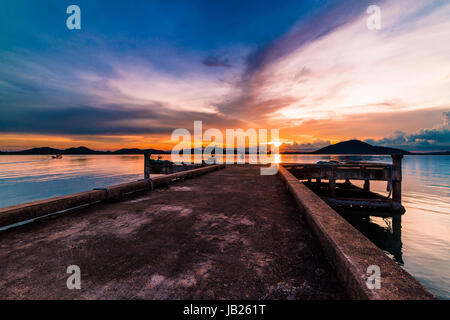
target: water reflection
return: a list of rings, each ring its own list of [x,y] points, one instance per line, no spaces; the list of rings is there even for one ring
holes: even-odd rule
[[[383,221],[383,224],[375,222],[373,217],[357,217],[348,215],[344,212],[339,212],[343,217],[371,241],[392,258],[401,265],[404,265],[402,249],[401,230],[401,218],[378,218]]]
[[[405,156],[403,163],[403,204],[406,210],[401,223],[401,238],[397,236],[393,222],[374,217],[351,222],[377,245],[440,298],[450,300],[450,203],[450,156]],[[46,156],[0,156],[0,207],[88,190],[143,178],[143,155],[115,155],[71,156],[64,155],[62,159],[53,160]],[[286,163],[313,163],[330,160],[345,161],[346,156],[338,155],[280,155],[272,158]],[[365,156],[351,155],[350,161],[359,161],[392,163],[391,156]],[[386,182],[373,182],[370,187],[375,193],[386,194]],[[170,155],[162,155],[163,160],[170,160]],[[246,154],[245,159],[250,159]],[[231,160],[236,158],[232,155]]]

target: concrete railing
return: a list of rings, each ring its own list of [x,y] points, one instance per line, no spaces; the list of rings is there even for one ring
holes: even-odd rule
[[[335,269],[337,276],[350,295],[354,299],[385,300],[411,300],[436,299],[433,295],[408,273],[387,256],[377,247],[329,206],[319,197],[310,190],[286,169],[280,166],[279,174],[301,210],[307,223],[319,241],[324,252]],[[368,271],[370,266],[379,266],[381,273],[381,289],[369,289],[368,280],[372,273]]]
[[[174,180],[193,177],[224,168],[224,165],[213,165],[163,176],[159,176],[152,179],[146,179],[138,181],[111,186],[105,188],[48,199],[31,202],[19,205],[2,208],[0,210],[0,227],[3,227],[45,216],[51,214],[93,204],[109,201],[119,200],[127,195],[138,192],[151,191],[153,187],[157,187],[162,185],[166,185]]]

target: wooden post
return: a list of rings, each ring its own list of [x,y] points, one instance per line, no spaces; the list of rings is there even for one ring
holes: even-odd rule
[[[393,181],[393,192],[392,190],[393,196],[393,201],[401,203],[402,200],[401,195],[401,181]]]
[[[370,192],[370,180],[365,180],[364,182],[364,186],[363,188],[364,192]]]
[[[149,153],[145,153],[144,156],[144,179],[149,179],[150,177],[151,169],[150,160],[151,154]]]
[[[401,220],[401,215],[394,215],[392,219],[392,226],[394,239],[399,240],[401,239],[401,224],[402,218]]]
[[[333,179],[329,179],[329,187],[330,195],[331,197],[335,197],[336,195],[336,181]]]
[[[392,193],[392,197],[393,201],[401,203],[402,198],[401,194],[402,184],[402,161],[403,155],[397,154],[393,155],[392,156],[392,189],[393,187]]]

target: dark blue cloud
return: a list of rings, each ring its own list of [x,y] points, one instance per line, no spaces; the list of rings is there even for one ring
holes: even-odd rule
[[[257,113],[264,116],[291,103],[291,97],[280,97],[266,101],[256,101],[254,94],[261,86],[252,77],[266,65],[329,33],[364,13],[368,5],[383,2],[376,0],[288,0],[222,1],[200,0],[195,1],[167,0],[102,1],[76,0],[82,11],[82,30],[69,32],[65,25],[67,7],[73,1],[2,0],[0,15],[0,132],[17,133],[74,134],[90,135],[101,134],[168,133],[198,118],[215,127],[239,126],[238,114],[254,118]],[[158,71],[182,76],[184,70],[171,59],[176,55],[186,62],[201,68],[200,60],[204,66],[238,68],[233,55],[235,48],[249,48],[251,52],[245,59],[241,81],[236,81],[238,89],[221,101],[210,101],[219,110],[217,114],[175,111],[162,103],[157,102],[144,106],[105,105],[99,102],[92,89],[105,95],[121,95],[110,88],[104,79],[121,76],[113,64],[131,58],[147,62]],[[408,148],[434,148],[449,145],[448,122],[447,129],[443,127],[423,130],[414,134],[399,133],[394,137],[372,142],[393,146],[404,145]],[[99,77],[99,81],[83,81],[79,73],[93,74]],[[225,68],[207,68],[209,72],[224,72]],[[306,75],[308,70],[304,69],[298,76]]]
[[[155,102],[153,105],[138,106],[106,105],[101,108],[89,106],[76,106],[56,109],[50,108],[43,109],[29,108],[0,108],[0,133],[28,133],[51,134],[80,135],[98,135],[143,134],[170,134],[175,128],[183,128],[192,126],[195,120],[202,119],[205,126],[216,127],[226,126],[231,127],[243,125],[240,121],[231,117],[217,114],[197,112],[179,111],[170,110],[160,103]]]
[[[226,58],[221,57],[217,56],[207,56],[202,62],[205,66],[212,67],[231,67],[231,65],[228,59]]]
[[[365,11],[369,5],[377,4],[383,2],[383,0],[348,0],[346,1],[311,1],[309,14],[304,16],[296,22],[296,28],[283,37],[274,39],[273,41],[266,43],[250,54],[247,60],[248,67],[246,72],[251,75],[265,65],[288,54],[293,51],[315,40],[328,34],[341,26],[351,22],[354,19],[361,16]]]
[[[231,52],[230,58],[239,54],[233,55],[233,48],[258,48],[266,46],[287,32],[298,20],[306,19],[320,8],[340,1],[306,1],[296,0],[274,1],[269,0],[247,1],[216,1],[204,0],[194,1],[136,0],[132,2],[79,0],[75,2],[81,9],[81,30],[71,31],[66,28],[66,7],[74,3],[69,1],[2,0],[0,15],[0,132],[42,132],[58,134],[79,133],[90,134],[120,132],[150,132],[151,129],[124,127],[113,123],[126,119],[130,120],[141,117],[152,119],[158,116],[151,106],[147,114],[143,115],[136,111],[105,110],[96,94],[102,97],[122,94],[108,86],[107,79],[120,77],[116,69],[118,64],[130,58],[146,62],[156,70],[181,77],[184,71],[179,63],[173,63],[174,55],[188,63],[192,60],[198,68],[199,56],[205,66],[234,66],[234,61],[217,52]],[[80,74],[92,74],[99,77],[99,81],[84,81]],[[178,122],[175,115],[165,119],[172,119],[174,128]],[[190,57],[187,50],[198,56]],[[140,62],[135,62],[137,70]],[[91,107],[73,107],[86,105]]]
[[[426,129],[422,129],[417,132],[409,134],[397,130],[393,136],[377,140],[369,139],[367,142],[375,145],[397,147],[412,151],[450,151],[450,111],[442,113],[442,123],[433,128]]]
[[[270,0],[222,1],[199,0],[195,1],[175,0],[167,1],[163,0],[105,1],[77,0],[76,4],[81,8],[82,18],[82,30],[74,32],[66,29],[65,22],[67,16],[66,9],[73,1],[57,1],[7,0],[2,2],[2,9],[0,13],[0,25],[9,28],[1,29],[2,46],[11,48],[12,43],[45,50],[50,48],[40,46],[36,38],[32,41],[34,35],[39,35],[68,40],[77,40],[78,34],[87,34],[95,38],[100,36],[111,39],[119,37],[143,40],[150,42],[163,40],[198,50],[207,50],[239,43],[260,45],[271,41],[289,30],[293,24],[316,8],[341,1],[310,1],[294,0],[274,1]],[[128,48],[116,48],[116,50],[125,50]],[[2,37],[7,35],[14,35],[14,37]]]

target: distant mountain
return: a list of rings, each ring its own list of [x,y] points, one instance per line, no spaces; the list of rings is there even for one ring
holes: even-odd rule
[[[90,149],[86,147],[78,147],[76,148],[71,148],[64,150],[63,150],[59,153],[64,154],[78,154],[82,155],[91,154],[100,154],[105,153],[100,151],[95,151]]]
[[[35,148],[27,150],[10,152],[0,152],[0,154],[7,155],[52,155],[56,154],[71,155],[82,155],[105,154],[142,154],[146,153],[159,154],[165,154],[171,152],[154,149],[147,149],[143,150],[139,149],[121,149],[113,152],[109,151],[97,151],[90,149],[86,147],[74,147],[63,150],[47,147],[43,147],[39,148]]]
[[[312,154],[371,154],[375,155],[396,154],[410,154],[409,152],[404,150],[392,148],[376,146],[373,146],[367,143],[357,140],[350,140],[327,146],[316,151],[312,152]]]
[[[61,152],[61,150],[53,148],[47,147],[44,147],[40,148],[33,148],[28,150],[13,152],[1,152],[4,154],[9,154],[28,155],[39,155],[56,154]]]
[[[450,155],[450,151],[439,152],[413,153],[400,149],[386,147],[374,146],[358,140],[351,140],[342,142],[322,148],[313,152],[281,152],[284,154],[361,154],[384,155],[388,154],[429,155]],[[154,149],[150,149],[126,148],[115,151],[96,151],[83,146],[74,148],[74,147],[63,150],[48,147],[36,148],[21,151],[7,152],[0,151],[0,155],[52,155],[56,154],[71,155],[115,154],[133,155],[146,153],[157,154],[169,154],[172,152]],[[225,149],[218,149],[217,152],[222,151],[223,154],[231,150]],[[249,149],[245,148],[245,153],[249,154]],[[195,149],[191,149],[191,154],[194,154]],[[188,153],[189,149],[183,151]],[[235,154],[238,150],[233,150]]]
[[[146,153],[157,154],[168,154],[171,152],[169,151],[165,151],[154,149],[140,149],[136,148],[128,149],[125,148],[112,152],[112,154],[142,154]]]
[[[119,150],[118,150],[113,153],[118,154],[141,154],[143,152],[142,150],[137,148],[129,149],[124,148]]]

